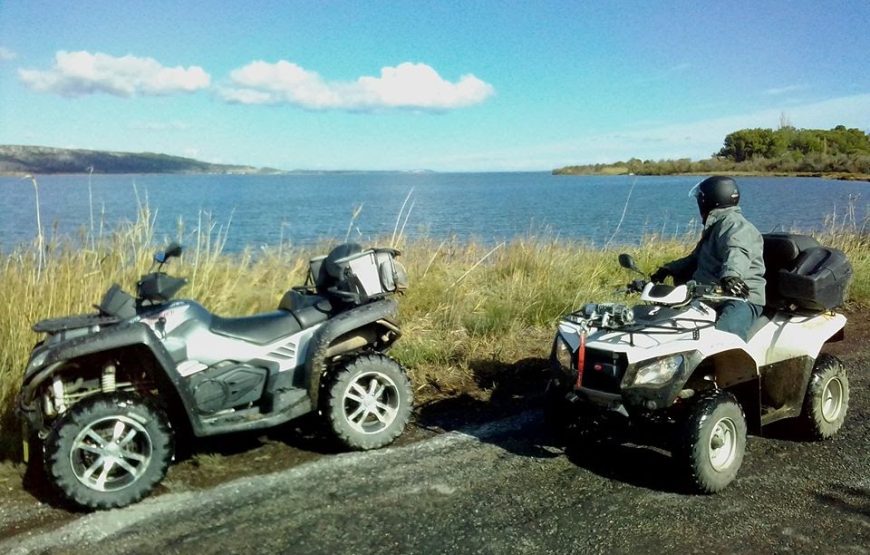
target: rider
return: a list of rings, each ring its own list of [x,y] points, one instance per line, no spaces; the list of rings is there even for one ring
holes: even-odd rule
[[[736,183],[732,178],[723,176],[712,176],[698,183],[690,194],[696,197],[704,228],[701,238],[694,250],[686,257],[667,263],[656,271],[651,277],[654,282],[661,282],[670,275],[677,282],[685,282],[691,279],[699,283],[721,284],[726,295],[743,298],[747,301],[728,300],[718,304],[716,328],[723,331],[731,332],[746,340],[750,328],[765,304],[765,270],[762,254],[763,242],[761,234],[743,215],[738,205],[740,194]]]

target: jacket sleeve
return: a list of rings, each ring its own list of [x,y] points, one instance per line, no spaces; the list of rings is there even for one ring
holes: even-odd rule
[[[724,221],[717,237],[717,246],[720,252],[722,262],[719,279],[726,277],[738,277],[744,280],[749,273],[752,260],[752,252],[761,252],[761,237],[755,228],[746,222],[739,220]]]
[[[665,268],[674,276],[676,284],[687,281],[691,279],[697,267],[697,249],[695,249],[687,256],[668,263],[663,266]]]

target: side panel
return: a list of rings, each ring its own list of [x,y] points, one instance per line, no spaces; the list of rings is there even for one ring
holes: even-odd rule
[[[267,345],[259,345],[242,340],[210,332],[212,315],[196,303],[188,302],[186,308],[187,319],[170,330],[164,337],[164,341],[185,376],[189,376],[216,363],[227,360],[246,362],[257,360],[266,361],[275,365],[280,373],[298,368],[306,358],[308,340],[321,325],[314,326],[289,336],[282,337]],[[158,313],[146,323],[155,328],[162,313]],[[160,336],[159,329],[154,330]]]
[[[806,355],[785,360],[761,367],[761,390],[762,426],[781,419],[800,415],[810,376],[815,360]]]

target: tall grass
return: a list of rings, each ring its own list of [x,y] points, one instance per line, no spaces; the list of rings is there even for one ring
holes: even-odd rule
[[[419,400],[465,393],[484,396],[502,377],[491,369],[508,368],[518,360],[547,357],[555,324],[562,315],[588,301],[618,300],[615,289],[632,277],[617,265],[617,254],[626,247],[595,248],[583,243],[529,236],[495,247],[458,239],[405,241],[400,231],[384,241],[398,243],[404,252],[402,259],[409,272],[411,286],[400,302],[404,335],[392,354],[409,369]],[[18,441],[17,427],[12,417],[13,402],[29,352],[38,336],[29,329],[38,319],[90,312],[108,286],[117,282],[130,291],[150,265],[152,253],[161,244],[154,235],[154,215],[143,205],[137,221],[95,238],[87,234],[78,240],[50,238],[0,254],[0,444],[0,459],[8,458]],[[203,216],[193,230],[178,229],[188,246],[184,256],[169,267],[172,274],[189,277],[190,283],[181,296],[193,298],[220,315],[244,315],[273,309],[289,286],[303,283],[309,257],[324,253],[329,244],[315,250],[282,246],[231,254],[222,252],[228,229]],[[870,301],[870,238],[863,227],[852,219],[832,219],[820,240],[847,252],[856,273],[850,290],[853,303]],[[649,236],[639,245],[627,248],[636,258],[640,267],[652,271],[664,262],[687,253],[697,237],[669,238]],[[482,379],[481,367],[491,370]]]

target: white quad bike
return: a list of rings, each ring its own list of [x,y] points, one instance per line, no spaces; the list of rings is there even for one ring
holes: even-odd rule
[[[113,285],[104,296],[97,313],[40,321],[33,328],[46,336],[32,350],[18,398],[17,410],[23,425],[24,455],[69,502],[87,509],[105,509],[132,504],[148,494],[163,479],[173,455],[176,436],[199,437],[275,427],[307,413],[320,412],[337,438],[348,448],[364,450],[386,446],[402,433],[412,409],[412,393],[406,371],[385,353],[401,335],[393,294],[407,287],[407,278],[394,249],[363,249],[357,244],[338,245],[328,256],[311,259],[310,284],[288,290],[276,311],[229,319],[212,314],[194,300],[172,300],[186,281],[161,272],[163,265],[182,251],[177,244],[154,256],[159,268],[138,281],[136,298]]]
[[[849,387],[845,368],[837,358],[821,352],[825,344],[843,339],[846,317],[830,310],[842,303],[852,268],[840,251],[819,246],[811,237],[785,234],[764,235],[768,305],[750,331],[749,340],[715,329],[715,303],[728,299],[719,287],[688,282],[677,286],[649,283],[645,279],[632,281],[626,291],[641,293],[642,304],[632,307],[620,304],[589,304],[561,320],[550,357],[553,376],[548,384],[545,414],[548,424],[559,428],[576,427],[585,434],[621,437],[668,448],[691,490],[701,493],[717,493],[735,478],[743,460],[747,431],[760,434],[764,426],[788,418],[797,418],[811,438],[828,439],[841,428],[848,408]],[[633,259],[625,253],[618,258],[623,267],[639,272]]]

